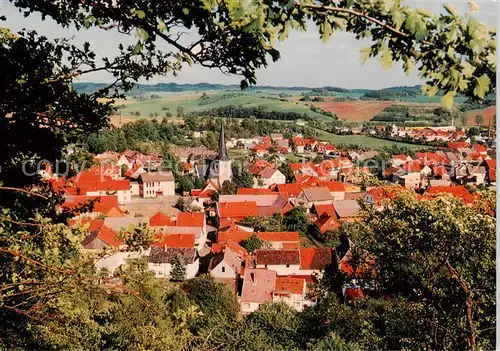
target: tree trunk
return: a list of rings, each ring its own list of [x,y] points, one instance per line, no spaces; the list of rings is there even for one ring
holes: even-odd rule
[[[466,295],[466,314],[469,330],[469,342],[473,351],[476,351],[476,335],[474,326],[473,322],[472,313],[473,301],[471,292],[465,280],[460,277],[455,270],[451,265],[448,260],[445,260],[445,264],[453,278],[457,280],[461,288]]]

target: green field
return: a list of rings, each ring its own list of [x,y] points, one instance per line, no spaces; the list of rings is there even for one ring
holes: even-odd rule
[[[379,149],[383,147],[387,147],[391,148],[395,144],[400,147],[405,147],[416,150],[427,148],[427,146],[411,144],[399,142],[393,142],[385,140],[363,135],[338,135],[330,133],[323,131],[319,131],[318,139],[322,140],[327,141],[334,145],[345,144],[356,144],[363,147],[374,149]]]
[[[173,93],[167,93],[163,92],[148,94],[140,98],[129,98],[125,104],[118,106],[118,110],[125,116],[131,116],[133,112],[138,111],[141,116],[147,116],[152,113],[157,113],[162,116],[169,112],[175,115],[179,105],[187,112],[207,110],[230,105],[248,107],[253,107],[264,106],[270,111],[275,110],[277,111],[303,113],[312,118],[327,120],[331,118],[316,112],[311,111],[309,107],[302,103],[278,100],[281,94],[283,99],[293,97],[289,92],[277,90],[262,90],[252,91],[226,90],[224,91],[191,92]],[[209,98],[205,100],[200,99],[203,93]],[[147,98],[152,95],[158,95],[158,98]]]

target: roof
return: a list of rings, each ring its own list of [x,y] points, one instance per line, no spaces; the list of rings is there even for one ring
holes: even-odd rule
[[[317,215],[320,216],[325,213],[330,215],[333,216],[335,215],[335,209],[333,204],[315,204],[313,205]]]
[[[151,247],[150,253],[148,258],[148,262],[153,263],[172,263],[175,256],[180,255],[183,257],[186,264],[191,264],[195,262],[197,258],[196,253],[196,248],[175,248],[155,247]]]
[[[450,194],[456,197],[463,199],[465,203],[470,203],[474,201],[474,197],[465,187],[458,185],[454,185],[452,186],[432,186],[427,189],[424,195],[437,195],[445,193]]]
[[[154,247],[160,247],[165,246],[169,247],[186,248],[193,248],[195,245],[195,234],[156,234],[154,242],[152,245]]]
[[[496,168],[490,168],[488,172],[489,181],[492,182],[496,182]]]
[[[279,197],[278,192],[273,194],[259,195],[219,195],[219,203],[225,203],[223,202],[234,203],[238,203],[240,204],[235,206],[241,206],[242,203],[249,202],[255,202],[257,207],[264,207],[271,206],[275,204]]]
[[[109,176],[102,173],[97,173],[97,171],[84,170],[80,172],[74,177],[72,179],[74,186],[85,190],[81,192],[83,193],[89,191],[109,191],[130,190],[130,181],[127,179],[113,179]]]
[[[304,293],[305,287],[305,282],[304,278],[286,277],[281,277],[277,276],[276,279],[274,294],[300,294]]]
[[[281,173],[280,171],[274,168],[268,167],[267,167],[263,169],[259,172],[260,177],[267,179],[270,179],[276,172],[280,172]]]
[[[159,182],[174,181],[174,177],[171,171],[164,171],[160,172],[146,172],[141,174],[140,177],[141,178],[143,182]]]
[[[466,148],[468,147],[468,143],[464,141],[465,142],[450,142],[448,143],[448,147],[452,149]]]
[[[308,188],[312,186],[311,185],[298,183],[288,183],[284,184],[279,184],[277,185],[279,193],[285,192],[292,196],[296,197],[304,188]]]
[[[321,233],[324,233],[329,230],[334,230],[339,228],[340,224],[337,219],[333,216],[332,216],[325,213],[319,217],[314,223]]]
[[[328,188],[326,187],[314,187],[316,188],[311,188],[303,189],[301,193],[303,193],[306,200],[310,202],[325,201],[333,200],[333,198]]]
[[[115,209],[113,217],[119,217],[123,216],[123,212],[120,208],[118,204],[118,199],[116,195],[96,196],[66,196],[65,199],[66,201],[60,206],[67,209],[72,210],[89,202],[90,201],[94,201],[92,212],[105,214],[106,215],[110,214]]]
[[[271,242],[298,242],[299,240],[299,233],[297,232],[259,232],[257,234],[260,239],[264,241]]]
[[[300,255],[298,250],[255,250],[255,261],[257,265],[296,265],[300,264]]]
[[[301,269],[306,270],[312,270],[325,269],[328,265],[332,263],[332,249],[327,247],[315,248],[314,246],[309,248],[300,248],[300,261]]]
[[[221,121],[221,125],[219,137],[218,152],[218,157],[217,155],[218,160],[222,161],[226,161],[230,160],[227,154],[227,148],[225,139],[224,126],[222,119]]]
[[[230,242],[241,243],[241,242],[246,240],[254,234],[253,232],[239,231],[227,231],[225,232],[220,232],[218,233],[217,242],[222,243],[226,243]]]
[[[210,260],[208,271],[209,269],[209,271],[216,267],[220,262],[224,261],[227,265],[231,267],[235,273],[240,273],[243,260],[237,253],[233,252],[230,248],[226,248],[224,252],[224,253],[221,254],[214,257]]]
[[[330,192],[344,192],[346,191],[344,183],[339,181],[322,181],[324,182],[319,182],[319,184],[318,185],[322,187],[327,187]]]
[[[273,190],[265,188],[238,188],[237,191],[237,195],[272,195],[276,193]]]
[[[219,213],[220,217],[233,218],[243,218],[251,216],[255,217],[259,215],[256,201],[236,202],[221,202],[219,201],[218,205]]]
[[[272,270],[252,269],[245,269],[245,272],[242,290],[241,299],[242,302],[250,302],[263,303],[267,301],[272,301],[272,294],[275,288],[276,282],[276,272]]]
[[[175,225],[175,222],[167,215],[161,212],[158,212],[151,217],[150,216],[149,225],[152,226],[171,226]]]
[[[101,227],[91,232],[91,234],[84,239],[82,244],[85,248],[89,244],[95,239],[98,238],[102,241],[107,245],[112,247],[117,248],[125,242],[122,238],[118,238],[116,234],[118,234],[114,230],[104,225],[101,226]]]
[[[379,202],[386,198],[392,198],[400,191],[404,190],[404,188],[400,186],[385,186],[383,187],[376,187],[371,189],[366,192],[366,194],[370,194],[373,198],[375,202]]]
[[[483,145],[479,144],[475,144],[472,146],[477,152],[482,153],[483,153],[487,152],[487,148]]]
[[[192,212],[194,213],[186,212],[178,212],[177,217],[176,226],[181,227],[197,227],[201,228],[205,226],[205,215],[204,213]]]

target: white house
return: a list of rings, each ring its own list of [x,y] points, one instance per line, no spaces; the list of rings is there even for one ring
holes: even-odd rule
[[[242,264],[244,260],[243,258],[239,256],[229,248],[226,248],[224,252],[212,258],[209,265],[209,274],[215,278],[228,279],[236,279],[241,272]]]
[[[139,180],[139,189],[140,195],[144,198],[153,198],[159,196],[171,196],[175,195],[175,181],[172,172],[168,171],[169,172],[147,172],[140,175]]]
[[[151,247],[148,258],[148,268],[154,273],[156,278],[170,278],[170,273],[173,267],[174,258],[179,255],[182,257],[186,265],[186,279],[190,279],[195,277],[199,270],[199,260],[197,256],[197,252],[195,248],[158,247]]]
[[[273,293],[273,302],[283,302],[294,308],[296,310],[300,312],[307,306],[311,306],[314,302],[306,297],[307,291],[306,280],[302,277],[281,277],[277,276],[275,286]]]
[[[300,254],[298,249],[293,250],[255,250],[254,263],[255,268],[266,269],[275,271],[277,275],[281,276],[294,275],[300,274]]]
[[[267,188],[274,184],[286,184],[286,179],[285,175],[277,169],[270,167],[266,167],[260,171],[257,177],[254,178],[254,188]]]
[[[247,268],[245,271],[241,297],[241,309],[244,314],[247,314],[256,311],[264,303],[273,301],[273,292],[275,288],[276,280],[276,272],[272,270],[263,270]]]

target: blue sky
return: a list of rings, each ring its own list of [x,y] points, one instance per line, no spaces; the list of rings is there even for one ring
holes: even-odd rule
[[[310,26],[306,32],[292,32],[288,39],[278,44],[277,48],[281,53],[281,60],[275,63],[270,63],[267,68],[259,70],[257,74],[258,84],[280,86],[338,86],[346,88],[365,88],[378,89],[391,86],[406,85],[413,85],[422,83],[415,72],[408,78],[398,64],[390,70],[383,70],[376,59],[371,58],[362,66],[359,57],[361,48],[369,46],[370,41],[356,41],[354,36],[346,33],[335,33],[327,44],[322,42],[314,26]],[[0,25],[16,31],[23,28],[36,30],[50,38],[61,37],[73,37],[77,43],[90,42],[94,51],[101,56],[113,56],[119,43],[132,43],[135,38],[130,38],[113,31],[105,31],[96,29],[77,31],[71,28],[63,29],[49,19],[42,21],[40,16],[35,15],[25,18],[6,0],[0,0],[0,14],[7,16],[7,21]],[[169,82],[184,83],[206,82],[228,84],[238,84],[241,78],[237,76],[227,76],[216,70],[210,70],[197,65],[189,67],[187,65],[177,77],[157,77],[147,83]],[[492,0],[476,1],[481,9],[473,15],[490,27],[498,28],[499,4]],[[424,8],[435,13],[440,12],[444,3],[452,4],[461,14],[469,9],[466,1],[424,1],[414,0],[404,2],[412,7]],[[107,76],[100,73],[85,76],[82,81],[104,82],[110,80]]]

